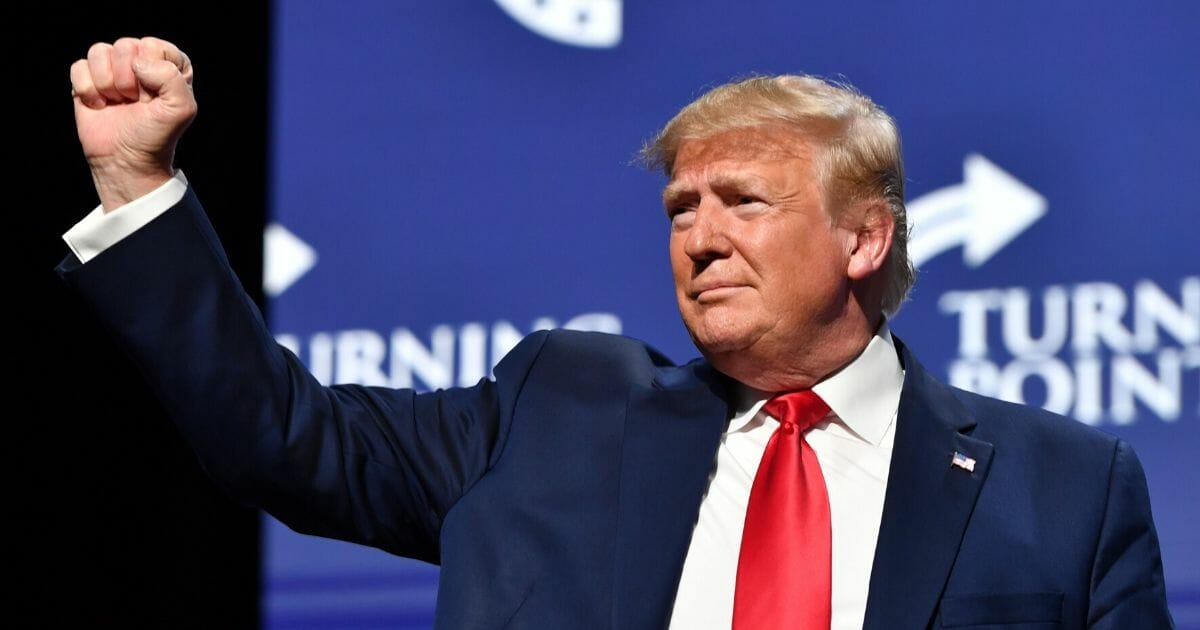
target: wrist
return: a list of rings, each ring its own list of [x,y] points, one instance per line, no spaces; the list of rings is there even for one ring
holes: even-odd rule
[[[108,213],[155,190],[174,177],[174,170],[168,166],[164,167],[138,169],[114,164],[105,165],[93,163],[91,170],[94,184],[104,212]]]

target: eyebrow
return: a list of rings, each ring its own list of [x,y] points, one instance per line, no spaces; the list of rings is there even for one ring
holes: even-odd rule
[[[672,181],[665,186],[662,195],[662,200],[663,206],[668,208],[690,193],[695,193],[694,189],[690,185],[677,181]]]
[[[719,190],[735,189],[756,191],[761,190],[763,183],[760,178],[739,174],[719,174],[712,177],[709,181],[709,186],[714,189]],[[672,181],[667,184],[662,193],[663,206],[667,207],[690,194],[695,194],[694,188],[689,184],[678,181]]]

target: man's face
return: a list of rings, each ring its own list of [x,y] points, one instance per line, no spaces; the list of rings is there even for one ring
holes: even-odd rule
[[[671,220],[670,253],[677,299],[684,322],[699,349],[722,370],[733,355],[741,366],[749,359],[760,370],[787,370],[776,363],[821,352],[821,345],[844,315],[849,287],[847,266],[854,243],[854,232],[833,225],[817,173],[811,145],[798,134],[772,127],[735,130],[704,139],[684,141],[678,150],[670,181],[664,192],[664,203]],[[762,381],[751,374],[729,374],[745,382]]]

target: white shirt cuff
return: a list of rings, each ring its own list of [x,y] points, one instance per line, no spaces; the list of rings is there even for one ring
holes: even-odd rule
[[[98,206],[83,219],[61,236],[81,263],[85,263],[147,224],[180,201],[186,192],[188,183],[182,171],[177,169],[173,178],[151,192],[108,213],[104,212],[102,206]]]

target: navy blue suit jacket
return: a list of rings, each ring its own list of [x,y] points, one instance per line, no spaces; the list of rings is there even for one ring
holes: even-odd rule
[[[70,257],[59,268],[146,374],[211,475],[238,499],[262,507],[298,531],[353,541],[442,565],[436,624],[444,628],[662,628],[667,621],[699,506],[730,411],[727,380],[701,360],[677,367],[637,340],[609,335],[561,331],[533,333],[495,369],[495,378],[472,387],[431,393],[353,386],[320,387],[294,356],[277,346],[233,274],[197,200],[190,191],[179,205],[83,266]],[[905,379],[865,621],[866,628],[982,627],[1169,628],[1158,546],[1142,469],[1126,443],[1061,417],[963,392],[937,382],[900,343]],[[973,473],[950,464],[955,451],[977,460]]]

